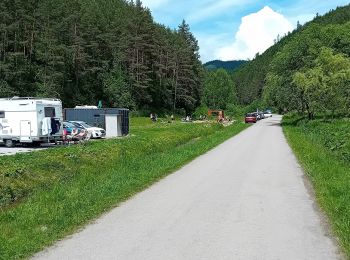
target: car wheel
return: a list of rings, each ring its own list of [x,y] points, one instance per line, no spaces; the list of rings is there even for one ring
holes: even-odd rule
[[[13,140],[9,139],[6,139],[8,140],[4,140],[6,141],[4,142],[6,147],[9,148],[11,148],[15,146],[15,142]]]

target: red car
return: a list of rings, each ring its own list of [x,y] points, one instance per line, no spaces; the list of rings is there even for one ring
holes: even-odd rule
[[[256,123],[257,121],[257,115],[254,113],[248,113],[247,115],[246,113],[245,119],[245,123]]]

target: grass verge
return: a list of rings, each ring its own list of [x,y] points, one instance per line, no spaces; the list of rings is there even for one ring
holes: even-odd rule
[[[228,127],[223,127],[216,124],[186,124],[182,123],[168,124],[159,123],[155,124],[149,123],[149,119],[135,118],[132,123],[131,135],[127,138],[92,142],[85,145],[80,145],[11,156],[0,157],[0,259],[19,259],[28,257],[79,229],[90,221],[154,183],[198,156],[206,152],[246,128],[244,123],[236,123]]]
[[[334,233],[337,237],[348,259],[350,259],[350,163],[348,159],[350,154],[349,140],[350,130],[350,121],[345,119],[340,119],[328,121],[321,120],[309,121],[302,118],[285,116],[283,120],[283,128],[288,141],[313,185],[318,203],[327,215],[329,219]]]

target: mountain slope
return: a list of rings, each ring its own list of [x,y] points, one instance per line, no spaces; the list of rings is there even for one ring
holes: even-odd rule
[[[312,21],[298,28],[284,37],[277,43],[262,54],[258,56],[253,60],[243,65],[233,73],[233,79],[237,88],[237,93],[240,103],[244,104],[248,104],[257,99],[261,98],[267,75],[270,69],[271,64],[277,53],[281,52],[289,43],[296,39],[300,38],[299,36],[306,33],[316,27],[315,31],[326,26],[333,25],[339,25],[341,26],[350,21],[350,5],[339,7],[322,16],[318,16]],[[344,44],[344,41],[339,39],[338,46],[331,46],[331,47],[339,50]],[[323,43],[320,45],[327,47],[328,43]],[[304,43],[300,41],[299,46]]]
[[[228,71],[233,71],[237,69],[244,64],[248,62],[243,60],[225,61],[218,60],[214,60],[204,64],[204,68],[208,70],[216,70],[220,68],[222,68]]]

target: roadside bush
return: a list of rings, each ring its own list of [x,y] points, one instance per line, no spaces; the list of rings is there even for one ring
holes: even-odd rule
[[[195,118],[199,118],[201,116],[207,116],[208,114],[208,112],[209,108],[204,104],[203,104],[199,106],[195,111],[193,115]]]
[[[334,119],[327,119],[321,118],[313,120],[308,120],[307,118],[299,116],[295,114],[290,114],[284,117],[283,124],[285,125],[289,125],[297,127],[301,131],[311,139],[312,141],[322,145],[326,149],[331,152],[340,159],[349,162],[350,160],[350,120],[342,118]]]

